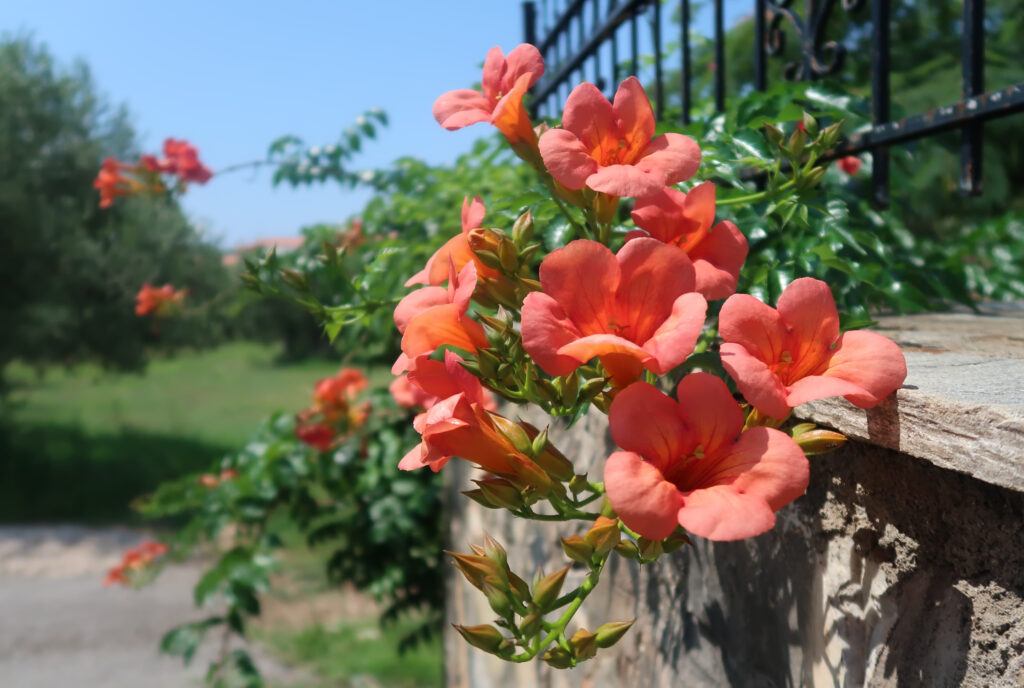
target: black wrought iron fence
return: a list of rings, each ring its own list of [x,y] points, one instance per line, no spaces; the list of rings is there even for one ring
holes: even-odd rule
[[[891,117],[890,94],[891,3],[887,0],[805,0],[803,12],[793,9],[793,0],[754,0],[749,4],[754,22],[752,87],[763,91],[767,88],[768,59],[781,53],[787,34],[792,34],[799,47],[799,58],[786,65],[783,78],[808,81],[832,74],[842,68],[847,49],[841,41],[825,40],[826,29],[837,5],[850,14],[870,5],[871,127],[842,141],[829,157],[834,158],[866,152],[872,153],[872,199],[879,207],[888,204],[889,176],[889,147],[959,129],[962,135],[959,187],[966,194],[979,195],[982,187],[982,134],[984,121],[1024,111],[1024,81],[993,91],[985,92],[985,0],[963,0],[961,101],[897,119]],[[664,116],[669,85],[666,81],[665,37],[678,30],[679,88],[682,124],[690,123],[692,106],[691,0],[680,0],[670,6],[678,16],[678,26],[665,19],[666,8],[661,0],[540,0],[523,2],[525,40],[539,47],[549,70],[536,86],[532,103],[533,114],[557,111],[574,80],[584,77],[608,92],[624,77],[638,72],[643,44],[653,60],[653,102],[659,118]],[[725,0],[712,0],[713,96],[716,111],[726,109]],[[642,37],[641,22],[649,26],[650,36]]]

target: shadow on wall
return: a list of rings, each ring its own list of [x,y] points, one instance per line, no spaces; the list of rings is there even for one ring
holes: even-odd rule
[[[654,627],[667,631],[658,640],[665,664],[679,668],[687,678],[724,676],[732,688],[776,688],[806,686],[923,686],[996,685],[1021,675],[1024,647],[1024,496],[890,451],[852,444],[830,456],[813,457],[809,493],[781,512],[775,530],[749,541],[713,544],[699,539],[684,555],[662,559],[659,574],[646,577],[645,610]],[[674,589],[665,590],[666,581],[674,581]]]

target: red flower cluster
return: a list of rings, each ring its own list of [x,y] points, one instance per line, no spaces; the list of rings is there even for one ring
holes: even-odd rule
[[[211,474],[204,474],[199,477],[198,482],[201,486],[212,489],[225,482],[232,480],[238,476],[238,471],[234,469],[226,469],[220,472],[219,476]]]
[[[199,161],[197,149],[186,141],[169,138],[164,142],[164,158],[144,153],[137,164],[124,163],[109,157],[105,159],[93,185],[100,193],[100,208],[109,207],[117,197],[146,193],[151,194],[165,193],[168,187],[163,175],[176,177],[176,190],[183,191],[189,182],[204,184],[212,178],[213,172]]]
[[[368,403],[354,404],[355,397],[368,386],[368,381],[362,372],[353,368],[342,368],[336,376],[319,380],[314,387],[313,404],[298,414],[295,435],[301,441],[321,451],[327,451],[336,445],[338,440],[365,423],[369,413],[370,408]]]
[[[159,287],[153,287],[149,283],[145,283],[135,297],[137,301],[135,311],[136,315],[141,316],[152,314],[159,316],[166,316],[176,313],[182,308],[184,300],[188,293],[188,290],[175,290],[173,286],[169,284]]]
[[[147,154],[141,156],[140,163],[143,167],[151,172],[174,175],[178,177],[182,182],[192,182],[204,184],[212,178],[213,172],[199,161],[197,149],[185,140],[178,140],[169,137],[164,144],[164,158],[160,159],[153,155]]]
[[[485,62],[483,93],[456,90],[439,97],[433,112],[442,126],[451,129],[490,120],[542,175],[556,196],[580,208],[600,241],[580,239],[550,253],[540,264],[538,280],[523,279],[506,265],[522,265],[502,258],[500,271],[480,229],[485,210],[480,198],[464,203],[462,232],[447,242],[407,284],[428,284],[402,299],[394,313],[404,351],[392,372],[407,374],[393,383],[391,391],[400,404],[427,408],[414,422],[423,439],[400,463],[401,469],[438,468],[457,455],[520,486],[530,484],[530,470],[553,477],[528,450],[533,436],[525,427],[488,411],[480,381],[467,371],[508,364],[492,353],[496,334],[481,327],[470,307],[471,301],[486,304],[484,280],[508,277],[519,281],[521,326],[505,332],[551,380],[537,380],[536,388],[550,395],[580,382],[576,371],[587,365],[583,380],[593,388],[595,369],[611,384],[603,393],[613,439],[623,450],[609,456],[604,475],[606,495],[624,523],[640,535],[659,541],[679,527],[712,540],[731,540],[757,535],[773,526],[776,511],[805,491],[809,473],[804,451],[790,435],[775,429],[796,404],[840,394],[858,406],[873,406],[901,385],[907,370],[898,346],[880,335],[858,331],[840,334],[836,308],[827,284],[810,278],[797,279],[783,292],[776,310],[750,296],[734,294],[748,250],[747,239],[731,221],[716,221],[715,185],[704,181],[685,192],[673,187],[697,174],[703,156],[697,142],[681,134],[657,134],[650,100],[635,77],[624,80],[610,103],[592,83],[576,87],[566,102],[561,125],[533,137],[522,103],[524,93],[544,71],[539,54],[533,46],[519,46],[506,57],[495,47]],[[677,386],[675,400],[640,379],[642,375],[668,375],[690,356],[705,325],[708,300],[726,299],[719,318],[722,363],[754,412],[747,417],[722,380],[706,373],[689,374]],[[609,247],[614,211],[620,197],[636,197],[632,218],[636,226],[616,254]],[[849,174],[856,173],[860,161],[844,159],[839,164]],[[487,383],[501,390],[504,371]],[[479,359],[465,361],[449,347]],[[524,144],[538,155],[523,154]]]
[[[169,548],[164,544],[153,541],[145,541],[137,547],[127,550],[124,554],[121,562],[117,565],[110,569],[102,584],[107,585],[118,584],[130,585],[134,577],[149,566],[158,558],[165,554]]]

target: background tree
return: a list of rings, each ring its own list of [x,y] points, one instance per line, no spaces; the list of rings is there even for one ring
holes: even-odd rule
[[[220,264],[220,252],[200,236],[173,201],[151,198],[124,199],[113,207],[101,211],[92,182],[104,156],[131,159],[137,155],[135,135],[124,107],[112,107],[98,94],[87,67],[79,63],[68,68],[56,64],[45,46],[28,37],[4,37],[0,42],[0,258],[0,319],[6,331],[0,341],[0,372],[13,358],[36,364],[92,359],[112,367],[131,368],[142,366],[146,345],[205,344],[224,335],[223,312],[232,283]],[[134,295],[144,281],[158,284],[170,282],[191,292],[184,318],[158,326],[134,315]]]

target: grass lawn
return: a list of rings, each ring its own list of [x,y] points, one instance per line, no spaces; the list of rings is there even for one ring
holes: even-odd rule
[[[151,490],[163,480],[206,468],[215,458],[242,445],[265,417],[276,411],[297,411],[308,403],[314,381],[337,371],[338,365],[323,359],[284,365],[275,364],[276,350],[273,346],[240,342],[201,352],[152,361],[144,374],[111,374],[92,366],[48,370],[41,378],[31,369],[14,365],[6,372],[15,387],[0,418],[0,522],[67,521],[92,523],[130,520],[129,501]]]
[[[379,686],[383,688],[442,688],[443,655],[440,634],[404,653],[399,651],[401,639],[416,626],[414,619],[404,618],[382,627],[378,619],[379,608],[366,593],[360,593],[349,587],[340,588],[329,584],[326,577],[326,561],[335,550],[328,544],[313,548],[306,547],[300,531],[279,521],[279,533],[285,544],[272,588],[262,597],[263,612],[261,619],[253,628],[254,636],[284,663],[301,666],[317,678],[312,681],[287,688],[324,688],[340,686]],[[285,688],[272,683],[272,688]]]
[[[398,653],[399,640],[405,630],[402,622],[382,628],[375,618],[356,621],[343,621],[329,627],[321,624],[314,625],[299,631],[281,630],[260,633],[258,637],[283,660],[303,666],[323,679],[301,688],[324,688],[331,686],[378,685],[389,688],[440,688],[442,684],[442,654],[440,638],[436,636],[429,642],[403,654]],[[358,677],[373,676],[375,683],[356,683]]]

